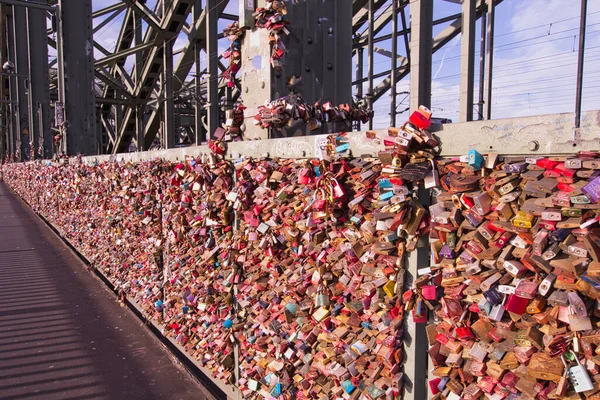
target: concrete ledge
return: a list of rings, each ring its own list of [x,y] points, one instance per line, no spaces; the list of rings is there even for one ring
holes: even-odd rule
[[[585,112],[582,117],[582,125],[580,129],[574,130],[574,113],[553,114],[527,117],[438,125],[433,125],[431,130],[441,140],[441,156],[466,155],[470,149],[477,149],[480,153],[497,152],[507,155],[557,154],[574,153],[581,150],[600,150],[600,110]],[[317,135],[279,139],[248,141],[228,143],[227,159],[236,159],[240,157],[256,157],[265,156],[287,158],[315,158],[319,143],[328,135]],[[106,161],[110,160],[136,162],[160,158],[171,161],[184,160],[187,155],[195,157],[211,153],[207,146],[192,147],[134,153],[83,157],[84,162]],[[366,138],[365,132],[349,132],[351,156],[374,155],[384,149],[382,138],[387,134],[385,130],[378,130],[379,143]],[[537,149],[532,150],[537,145]]]

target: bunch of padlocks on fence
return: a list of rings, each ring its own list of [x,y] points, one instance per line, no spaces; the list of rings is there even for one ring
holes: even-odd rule
[[[429,131],[431,112],[421,106],[401,128],[390,128],[386,134],[367,132],[364,141],[382,141],[385,149],[376,155],[349,157],[349,141],[345,134],[329,135],[320,159],[279,159],[251,158],[223,161],[222,151],[176,163],[157,161],[134,164],[9,164],[4,178],[32,207],[56,226],[119,290],[141,305],[147,316],[162,324],[165,333],[186,348],[190,356],[212,370],[215,378],[237,385],[244,398],[400,398],[402,389],[403,324],[407,321],[426,324],[432,372],[428,385],[433,396],[446,399],[573,398],[580,392],[593,399],[597,392],[600,307],[600,242],[599,238],[600,160],[597,153],[582,152],[570,157],[505,157],[473,151],[461,158],[438,159],[438,141]],[[419,249],[431,251],[432,265],[421,267],[412,287],[405,289],[406,253]],[[435,202],[430,206],[420,202],[428,192],[432,188]],[[235,381],[236,357],[240,379]]]
[[[331,102],[308,104],[298,95],[294,93],[280,98],[258,107],[257,113],[254,118],[254,123],[264,129],[269,128],[279,129],[290,125],[299,121],[303,121],[307,123],[310,130],[313,131],[320,129],[323,123],[332,122],[344,122],[350,129],[353,122],[358,121],[365,123],[372,119],[374,114],[373,110],[369,109],[366,102],[362,101],[351,104],[341,104],[335,107]]]
[[[429,381],[431,392],[452,399],[505,398],[519,394],[522,399],[578,398],[578,392],[595,399],[598,394],[600,339],[597,328],[600,317],[600,203],[600,160],[596,152],[581,152],[569,157],[501,157],[497,154],[483,155],[472,149],[466,157],[440,160],[436,163],[441,186],[430,209],[432,223],[431,238],[432,265],[422,270],[414,288],[403,296],[407,310],[412,310],[414,321],[426,323],[428,314],[436,322],[427,326],[429,352],[435,378]]]
[[[244,123],[244,112],[246,108],[240,100],[232,108],[225,110],[225,120],[224,127],[217,128],[213,134],[213,138],[217,141],[222,142],[241,141],[243,135],[242,126]]]
[[[290,22],[286,19],[287,9],[284,1],[280,0],[266,0],[265,7],[259,7],[253,15],[255,19],[255,27],[262,28],[269,30],[269,42],[271,46],[271,55],[270,62],[273,69],[277,71],[282,69],[284,65],[283,60],[287,51],[283,39],[290,33],[286,27]]]
[[[241,41],[245,33],[245,29],[240,27],[238,20],[226,26],[223,32],[224,36],[230,41],[230,47],[222,54],[223,58],[229,60],[229,67],[222,73],[222,77],[227,80],[227,86],[232,89],[235,85],[236,75],[241,67]]]

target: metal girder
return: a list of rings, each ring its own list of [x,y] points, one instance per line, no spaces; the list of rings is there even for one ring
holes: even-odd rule
[[[107,17],[100,23],[93,28],[93,33],[97,32],[112,21],[123,12],[123,8],[117,8],[111,15]]]
[[[386,27],[388,23],[390,23],[392,19],[391,6],[388,6],[380,15],[375,19],[374,24],[373,35],[377,35]],[[404,8],[404,5],[400,6]]]
[[[135,14],[129,7],[126,11],[116,44],[114,52],[123,51],[131,47],[133,42]],[[129,93],[132,94],[135,88],[130,79],[124,70],[125,58],[121,58],[114,63],[110,69],[110,75],[113,79],[113,84],[121,80],[129,85]],[[103,98],[117,98],[118,92],[115,86],[111,85],[105,85],[102,95]],[[101,104],[101,118],[105,118],[107,114],[113,114],[113,105],[105,103]],[[111,54],[100,45],[95,45],[99,50],[105,54]],[[115,138],[109,138],[109,150],[115,142]]]
[[[129,99],[130,101],[133,97],[126,88],[121,85],[121,83],[113,79],[106,75],[106,71],[96,68],[95,71],[95,76],[102,81],[108,86],[109,85],[113,87],[123,96]]]
[[[461,17],[462,13],[459,13],[443,17],[433,21],[433,25],[436,26],[448,22],[452,22]],[[367,42],[366,38],[361,38],[354,41],[353,45],[353,49],[361,48],[366,46]],[[374,38],[374,43],[378,43],[383,42],[392,38],[392,33],[383,35]],[[410,28],[406,27],[401,30],[396,32],[397,35],[401,35],[405,36],[410,33]],[[405,7],[399,7],[399,12],[403,15]]]
[[[222,13],[220,17],[221,18],[227,20],[233,21],[237,21],[239,18],[239,16],[237,15],[226,13]]]
[[[38,9],[28,9],[27,12],[30,55],[29,60],[31,100],[32,111],[31,112],[31,124],[32,130],[29,134],[33,135],[36,154],[41,157],[48,159],[52,157],[52,148],[53,141],[50,126],[51,122],[50,109],[49,76],[49,70],[46,65],[48,58],[48,47],[46,38],[45,25],[46,19],[45,17],[46,11]],[[41,155],[37,150],[42,150]]]
[[[162,65],[164,60],[164,48],[157,46],[167,41],[175,40],[181,31],[186,20],[191,10],[194,0],[173,0],[165,11],[162,21],[160,31],[153,30],[149,26],[146,37],[146,43],[152,42],[155,46],[150,48],[145,55],[144,67],[142,68],[141,81],[136,83],[135,97],[143,102],[149,98],[157,78],[160,74]],[[134,117],[135,111],[135,107],[126,107],[122,124],[119,128],[115,147],[113,153],[126,152],[130,141],[135,135],[135,121]]]
[[[47,11],[54,12],[55,11],[55,7],[49,5],[45,5],[40,3],[31,2],[27,2],[23,0],[0,0],[0,4],[5,4],[9,5],[25,7],[39,9]]]
[[[128,49],[133,44],[133,29],[134,15],[132,10],[128,9],[125,15],[123,24],[118,37],[114,52],[119,52]],[[110,75],[116,78],[119,67],[123,67],[125,63],[125,59],[119,59],[111,68]],[[114,90],[110,86],[106,86],[103,92],[103,97],[114,97]]]
[[[133,93],[135,86],[131,77],[120,63],[115,63],[114,65],[116,68],[114,73],[118,73],[120,78],[127,89],[128,93],[128,98],[133,96],[129,93]],[[94,47],[106,56],[109,56],[111,53],[106,49],[94,40]],[[121,85],[121,82],[118,82],[118,78],[114,77],[116,78],[110,79],[111,83],[117,84]],[[109,76],[111,75],[111,71],[105,71],[103,68],[97,67],[97,69],[105,73]]]
[[[183,49],[182,54],[177,63],[174,70],[173,89],[175,93],[180,90],[186,78],[190,72],[196,60],[196,56],[194,50],[197,42],[200,48],[205,49],[206,37],[206,15],[203,11],[199,18],[195,19],[195,22],[189,35],[189,40],[185,45]],[[159,103],[156,108],[152,113],[145,127],[145,143],[152,143],[157,133],[160,126],[160,118],[162,110],[162,103]],[[217,3],[216,11],[218,16],[222,15],[223,11],[227,5],[226,1]]]
[[[473,121],[474,84],[475,44],[475,32],[476,18],[475,14],[476,6],[476,0],[464,0],[462,6],[461,43],[460,91],[459,114],[460,122]]]
[[[20,145],[21,153],[20,160],[29,160],[29,137],[26,133],[31,133],[29,113],[29,103],[28,99],[29,91],[27,87],[27,81],[29,73],[29,49],[27,23],[27,9],[23,7],[14,7],[13,11],[15,50],[16,57],[15,67],[17,73],[25,76],[16,77],[17,89],[17,95],[16,100],[18,103],[18,109],[17,113],[19,120],[18,131],[15,131],[15,138]]]
[[[126,4],[120,2],[110,6],[105,7],[92,13],[92,18],[96,18],[107,14],[118,10],[122,10],[126,8]]]
[[[392,52],[375,46],[374,48],[374,52],[381,55],[385,56],[389,58],[392,58]],[[399,62],[402,63],[403,63],[406,59],[407,58],[401,55],[397,55],[396,57]]]
[[[154,46],[154,43],[146,43],[136,46],[130,48],[110,55],[104,58],[95,61],[95,67],[101,67],[109,65],[120,59],[123,59],[127,57],[140,51],[142,51]]]
[[[63,46],[63,55],[66,85],[65,90],[65,112],[69,127],[66,136],[67,154],[72,155],[79,154],[98,154],[99,148],[99,143],[97,139],[96,122],[95,87],[91,84],[94,80],[92,10],[91,0],[60,0],[59,4],[63,20],[58,24],[62,31],[57,33],[57,38],[62,36]]]
[[[415,0],[410,3],[411,29],[410,53],[411,57],[410,69],[411,73],[410,80],[410,109],[415,110],[421,105],[427,107],[431,106],[431,92],[432,66],[431,68],[433,41],[432,40],[433,0]]]
[[[433,38],[433,45],[432,54],[434,54],[446,44],[456,37],[461,32],[462,22],[462,18],[459,17]],[[391,87],[391,76],[389,76],[374,88],[373,93],[373,102],[374,102],[381,98]],[[397,74],[397,79],[396,83],[405,77],[410,73],[410,69],[404,69],[401,73]],[[477,7],[476,15],[476,19],[481,15],[482,9]],[[499,5],[504,0],[494,0],[495,6]],[[402,63],[399,67],[405,67],[405,63]]]
[[[134,0],[123,0],[125,4],[132,8],[136,14],[140,15],[153,29],[158,30],[162,30],[161,22],[153,12],[144,4]]]
[[[96,102],[100,104],[104,104],[121,105],[125,105],[130,104],[130,101],[111,98],[96,97]]]
[[[173,44],[171,41],[165,40],[163,48],[164,53],[163,74],[161,81],[163,87],[164,99],[164,105],[163,139],[162,142],[163,148],[169,149],[175,147],[174,97],[173,88],[173,59],[172,50]]]
[[[486,57],[485,62],[487,66],[485,74],[486,75],[485,82],[486,93],[485,96],[484,119],[487,120],[491,119],[492,103],[492,93],[493,71],[493,61],[494,39],[495,17],[495,6],[493,0],[486,0],[487,10],[487,35]]]
[[[368,23],[368,0],[361,0],[353,2],[353,11],[354,11],[352,23],[352,32],[357,33],[363,26],[363,25]],[[383,6],[387,0],[375,0],[373,7],[376,10]]]
[[[205,6],[206,24],[206,39],[207,69],[208,80],[207,85],[207,127],[208,133],[207,137],[211,138],[215,131],[220,126],[219,115],[219,97],[218,78],[220,73],[219,69],[217,33],[218,15],[215,8],[218,0],[206,0]]]
[[[111,144],[114,144],[115,140],[115,134],[113,126],[106,119],[106,115],[104,114],[102,115],[101,116],[101,122],[103,126]]]

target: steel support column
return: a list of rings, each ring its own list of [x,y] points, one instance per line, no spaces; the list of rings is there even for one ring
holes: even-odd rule
[[[410,109],[415,111],[421,104],[429,108],[431,104],[431,75],[432,71],[431,67],[433,48],[433,37],[432,33],[433,21],[433,0],[412,0],[410,3],[410,23],[411,27],[410,42]],[[392,81],[392,86],[396,83]]]
[[[36,153],[39,157],[47,159],[52,158],[52,134],[50,128],[51,119],[50,110],[49,76],[48,61],[48,49],[46,27],[46,15],[45,11],[39,9],[27,8],[29,44],[30,51],[29,56],[29,67],[31,98],[33,103],[32,114],[32,122],[30,135],[33,135],[33,141]]]
[[[486,92],[484,114],[484,119],[487,120],[491,119],[492,103],[492,89],[493,67],[494,34],[495,20],[495,0],[487,0],[487,33],[486,60],[485,62],[487,67],[486,72],[486,78],[485,82],[486,88]]]
[[[65,110],[68,128],[67,138],[67,155],[86,154],[98,154],[99,146],[96,129],[96,115],[94,81],[93,41],[92,36],[92,13],[91,0],[59,0],[59,4],[62,15],[62,36],[64,59],[65,81]]]
[[[142,151],[146,150],[145,148],[144,127],[143,106],[139,103],[136,108],[136,139],[137,151]],[[135,86],[141,85],[143,62],[143,52],[137,52],[135,55],[135,65],[133,70]],[[142,22],[141,18],[133,18],[134,29],[134,40],[135,46],[141,45],[144,41],[142,29]]]
[[[397,80],[396,73],[398,53],[397,47],[398,11],[398,0],[392,0],[392,31],[391,64],[391,76],[392,82],[390,96],[391,94],[390,111],[390,126],[395,127],[396,125],[396,116],[397,84],[395,84],[396,80]]]
[[[486,30],[486,0],[480,0],[481,13],[480,30],[481,39],[480,44],[479,65],[478,104],[478,120],[483,120],[484,108],[484,92],[485,70],[485,62]]]
[[[357,55],[356,76],[356,80],[360,82],[357,86],[357,96],[359,99],[363,97],[363,85],[362,81],[364,73],[363,74],[364,64],[364,48],[357,48]],[[357,121],[357,129],[359,130],[361,129],[361,125],[360,121]]]
[[[581,115],[583,88],[583,74],[585,51],[586,26],[587,12],[587,0],[581,0],[580,28],[579,37],[578,62],[577,77],[577,86],[575,110],[575,128],[579,128],[581,123]]]
[[[29,74],[29,52],[27,36],[27,12],[25,8],[21,6],[13,6],[13,16],[14,26],[13,24],[15,47],[15,69],[17,74],[22,75],[16,77],[17,85],[17,97],[12,99],[18,101],[18,108],[19,130],[15,132],[15,138],[21,151],[20,160],[29,160],[29,136],[30,131],[29,124],[29,112],[28,89],[29,83],[27,77]]]
[[[374,35],[374,4],[373,4],[375,0],[368,0],[368,44],[368,90],[367,97],[368,95],[369,105],[370,109],[373,109],[373,91],[374,57],[374,41],[373,43]],[[371,118],[368,123],[369,130],[373,129],[373,118]]]
[[[207,99],[208,103],[207,107],[207,137],[211,138],[215,131],[220,126],[219,119],[219,105],[218,82],[219,77],[218,60],[218,51],[217,28],[218,20],[216,6],[218,0],[206,0],[206,27],[207,31],[206,36],[207,78]]]
[[[4,163],[6,159],[8,151],[8,135],[7,122],[8,120],[4,105],[0,103],[0,164]],[[0,3],[0,65],[3,65],[6,61],[6,56],[5,52],[6,46],[6,37],[5,33],[6,27],[6,19],[4,11],[4,6]],[[5,89],[5,77],[0,76],[0,101],[4,101],[6,96]]]
[[[433,50],[433,0],[411,0],[409,4],[410,8],[410,22],[411,26],[409,58],[410,66],[410,109],[415,110],[421,105],[431,107],[431,62]],[[427,342],[424,324],[415,324],[410,317],[406,320],[405,351],[405,370],[404,399],[409,400],[426,399],[428,394],[426,386],[427,357],[423,357],[427,350]],[[418,274],[418,269],[429,263],[427,245],[414,251],[408,258],[408,269],[405,277],[404,288],[411,287]],[[424,190],[419,192],[419,199],[423,205],[427,205],[429,201]],[[393,79],[390,85],[394,86],[398,83]]]
[[[206,130],[202,122],[202,117],[203,105],[200,100],[201,88],[201,64],[200,55],[202,47],[200,40],[196,39],[193,44],[194,48],[194,60],[195,68],[194,81],[195,87],[194,92],[195,96],[194,101],[194,121],[195,143],[197,145],[201,145],[206,139]],[[201,18],[202,12],[202,0],[195,0],[194,9],[193,8],[194,22]]]
[[[164,103],[163,138],[162,144],[164,149],[170,149],[175,147],[175,134],[174,111],[173,75],[173,41],[169,40],[164,42],[164,46],[163,48],[164,54],[163,75],[162,79],[163,87],[162,96]]]
[[[459,112],[459,118],[460,122],[473,121],[474,80],[474,62],[475,40],[476,6],[476,0],[463,0],[462,7],[461,49],[460,93]]]
[[[11,102],[17,98],[17,84],[18,80],[16,76],[9,76],[9,98],[11,101],[7,104],[6,109],[8,110],[7,119],[9,124],[8,131],[8,149],[9,153],[12,157],[16,157],[17,143],[17,133],[19,130],[18,105]],[[12,11],[12,7],[6,7],[6,28],[8,52],[8,60],[14,64],[15,64],[15,46],[14,31],[13,27],[14,23]]]
[[[270,57],[269,34],[266,29],[255,29],[246,33],[242,46],[242,69],[239,74],[244,88],[243,99],[247,107],[244,137],[248,139],[266,139],[268,134],[277,137],[301,136],[349,130],[350,126],[345,122],[329,122],[313,130],[302,120],[294,120],[291,124],[280,129],[265,130],[253,124],[252,120],[258,106],[289,94],[288,78],[294,76],[302,78],[302,83],[292,88],[309,104],[319,101],[330,101],[336,105],[352,102],[352,71],[349,67],[352,63],[352,0],[337,0],[333,2],[316,0],[287,3],[290,35],[283,39],[288,51],[283,60],[283,65],[281,69],[272,68],[269,61]]]
[[[57,61],[57,80],[58,102],[56,103],[54,108],[55,112],[55,128],[60,129],[59,119],[66,121],[66,115],[65,106],[66,98],[65,65],[63,31],[63,16],[60,2],[58,3],[56,13],[56,39]],[[67,138],[64,136],[60,144],[60,148],[53,146],[53,152],[60,154],[66,154],[67,150]],[[62,111],[60,115],[58,110],[59,106]],[[66,128],[63,134],[66,135]]]

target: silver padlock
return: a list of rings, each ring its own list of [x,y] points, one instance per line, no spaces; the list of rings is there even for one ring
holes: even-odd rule
[[[490,319],[494,321],[501,321],[505,311],[505,309],[504,305],[500,304],[493,306],[488,317]]]
[[[432,165],[432,169],[430,173],[425,177],[424,181],[424,185],[426,189],[430,189],[441,186],[440,185],[440,184],[438,172],[434,163],[432,159],[430,161]]]
[[[569,368],[569,379],[574,388],[577,393],[579,393],[591,390],[594,388],[592,381],[586,369],[580,362],[577,356],[574,355],[575,361],[576,359],[578,365]]]
[[[321,286],[318,289],[317,294],[315,300],[315,306],[318,307],[328,307],[330,304],[330,299],[328,295],[323,293],[323,290]]]

